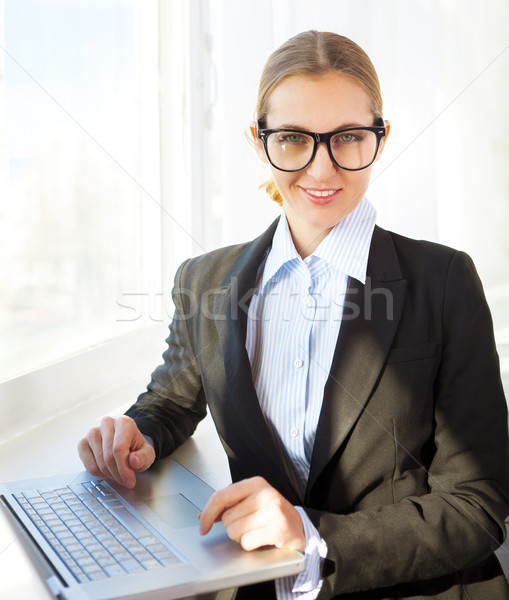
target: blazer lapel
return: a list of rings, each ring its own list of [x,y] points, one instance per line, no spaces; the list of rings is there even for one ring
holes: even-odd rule
[[[239,432],[242,437],[241,444],[249,443],[253,450],[253,458],[256,462],[258,470],[290,501],[297,502],[298,495],[287,476],[279,458],[279,452],[271,436],[261,409],[252,377],[250,362],[245,346],[247,327],[247,318],[249,303],[255,290],[257,271],[271,245],[277,224],[276,220],[265,233],[248,245],[229,269],[220,288],[214,293],[214,311],[216,326],[222,347],[226,377],[226,385],[229,395],[228,401],[244,423],[242,427],[237,422],[235,435]]]
[[[397,257],[389,234],[376,226],[373,235],[368,263],[366,285],[351,279],[345,301],[344,314],[329,376],[325,387],[322,408],[317,428],[306,495],[308,500],[313,485],[332,457],[338,450],[364,409],[377,382],[389,351],[401,317],[407,283],[402,277]]]

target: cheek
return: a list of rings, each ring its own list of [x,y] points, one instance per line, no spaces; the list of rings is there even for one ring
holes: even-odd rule
[[[294,182],[298,179],[295,174],[278,171],[271,167],[272,176],[277,188],[283,196],[291,187]]]
[[[344,172],[348,174],[344,176],[345,187],[349,188],[353,191],[356,191],[360,193],[364,193],[367,189],[369,185],[371,176],[371,166],[366,169],[361,171],[353,172]]]

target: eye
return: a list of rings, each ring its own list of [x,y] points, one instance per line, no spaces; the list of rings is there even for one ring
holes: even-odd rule
[[[351,132],[346,132],[341,134],[337,136],[337,141],[341,143],[351,143],[357,141],[359,139],[356,135]]]
[[[306,136],[298,133],[290,132],[281,132],[278,137],[278,142],[281,144],[287,143],[292,144],[303,144],[309,142],[309,138]]]

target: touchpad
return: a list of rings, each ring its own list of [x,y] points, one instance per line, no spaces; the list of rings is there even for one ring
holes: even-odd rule
[[[173,495],[161,496],[143,500],[155,513],[175,529],[199,525],[198,515],[201,511],[185,497],[180,494],[171,494]]]

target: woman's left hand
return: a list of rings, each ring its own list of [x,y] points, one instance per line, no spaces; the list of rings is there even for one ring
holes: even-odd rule
[[[261,477],[253,477],[236,483],[213,494],[200,516],[200,533],[203,535],[209,532],[214,522],[222,521],[230,538],[240,544],[244,550],[253,550],[263,546],[272,545],[279,548],[284,547],[304,552],[306,543],[302,520],[298,511],[276,490]]]

